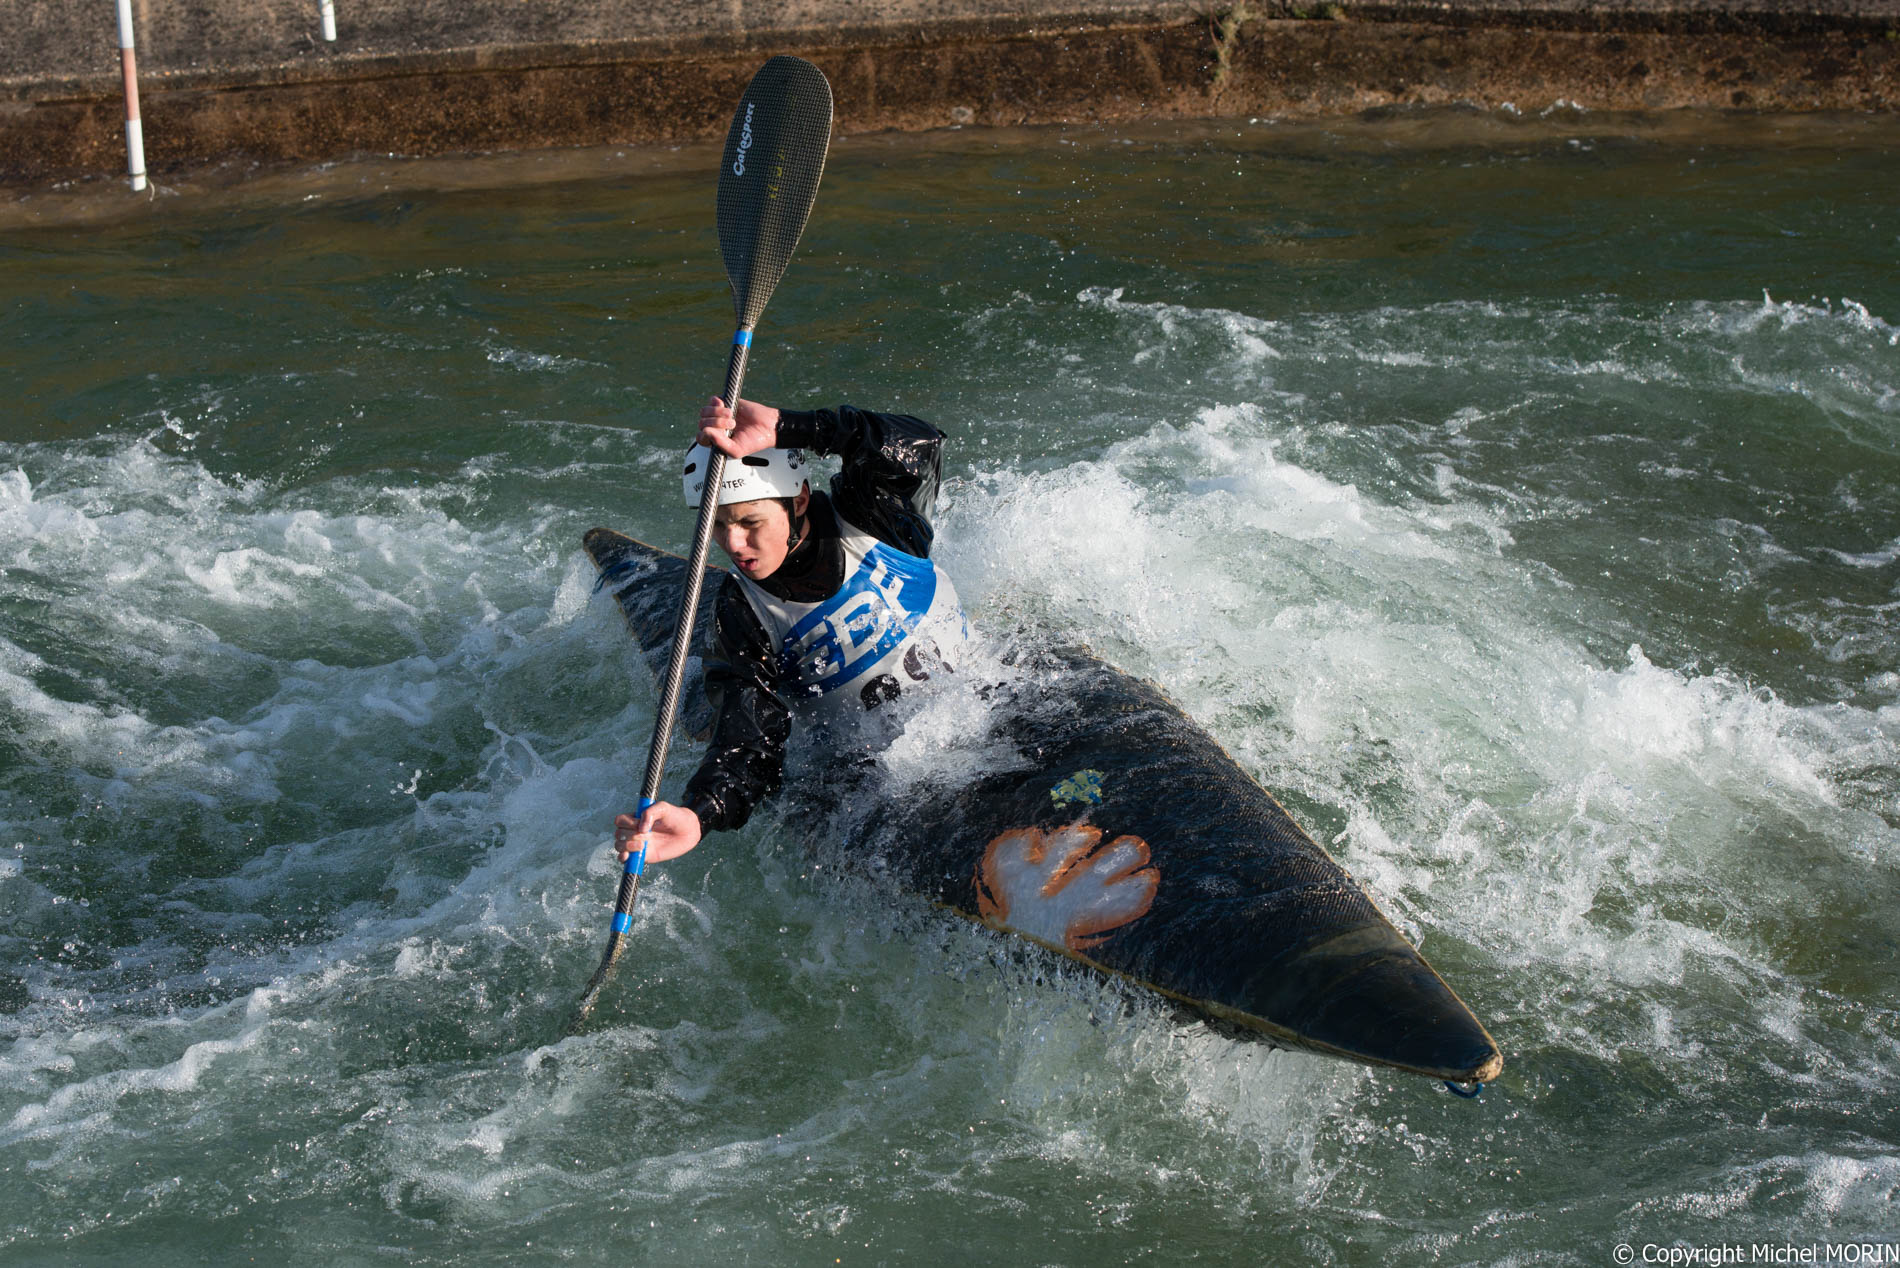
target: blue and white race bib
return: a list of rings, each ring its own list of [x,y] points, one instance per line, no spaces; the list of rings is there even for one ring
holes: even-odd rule
[[[945,666],[945,653],[968,636],[953,585],[931,561],[908,554],[839,520],[847,574],[839,592],[817,603],[799,603],[777,598],[742,576],[739,581],[779,652],[781,674],[791,694],[872,709]]]

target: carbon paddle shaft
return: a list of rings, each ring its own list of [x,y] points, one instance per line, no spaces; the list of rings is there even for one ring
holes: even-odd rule
[[[772,58],[754,75],[736,110],[723,155],[718,187],[717,216],[721,250],[734,299],[737,324],[730,351],[722,400],[737,409],[754,328],[791,257],[812,209],[828,146],[832,108],[831,90],[821,70],[801,58],[781,56]],[[697,613],[726,457],[714,450],[709,461],[673,642],[664,678],[636,818],[657,802]],[[619,884],[608,945],[601,962],[585,990],[570,1030],[576,1029],[592,1011],[620,955],[645,863],[645,845],[628,856]]]

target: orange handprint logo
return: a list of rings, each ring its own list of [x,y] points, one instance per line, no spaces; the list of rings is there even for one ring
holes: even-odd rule
[[[1079,954],[1102,940],[1107,934],[1147,913],[1158,888],[1158,873],[1150,864],[1149,846],[1141,838],[1125,834],[1102,846],[1102,831],[1083,822],[1045,833],[1035,828],[1012,829],[989,843],[977,872],[978,910],[985,922]]]

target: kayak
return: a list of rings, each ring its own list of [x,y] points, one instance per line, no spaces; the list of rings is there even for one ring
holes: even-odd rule
[[[1217,743],[1156,688],[1079,649],[1045,653],[991,700],[994,724],[1021,758],[1002,769],[908,785],[902,798],[879,797],[863,776],[864,763],[844,760],[817,767],[838,779],[824,801],[853,808],[837,817],[847,855],[872,860],[906,892],[1156,993],[1271,1043],[1464,1084],[1490,1082],[1502,1068],[1502,1055],[1483,1025],[1353,880]],[[595,528],[582,541],[652,671],[661,672],[670,650],[687,561],[608,529]],[[682,722],[688,733],[706,734],[712,715],[696,673],[682,691]],[[695,627],[709,639],[722,569],[708,568]]]

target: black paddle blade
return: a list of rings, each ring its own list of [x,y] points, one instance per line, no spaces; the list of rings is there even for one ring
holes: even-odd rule
[[[827,79],[814,64],[794,56],[775,56],[756,72],[739,103],[727,140],[718,184],[717,207],[718,234],[740,329],[753,328],[789,262],[813,206],[830,139],[833,100]]]

